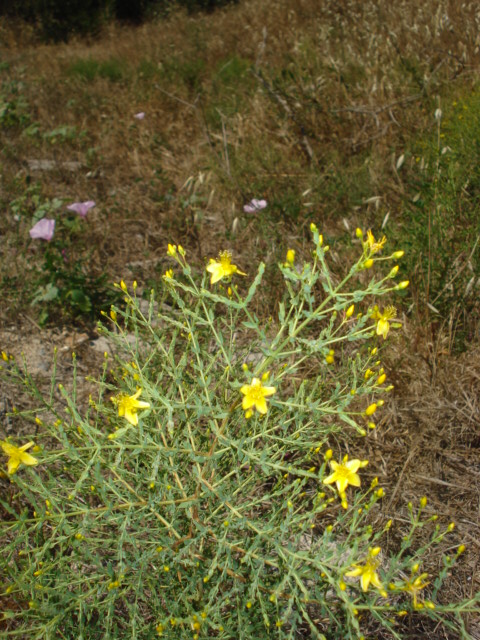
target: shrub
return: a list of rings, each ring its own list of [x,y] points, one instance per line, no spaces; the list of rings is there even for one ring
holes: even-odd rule
[[[436,596],[454,561],[449,557],[432,585],[420,567],[427,553],[453,528],[434,525],[436,517],[424,518],[425,497],[417,509],[410,505],[410,525],[398,549],[388,553],[381,548],[392,521],[380,523],[377,505],[384,493],[373,473],[367,482],[366,460],[348,456],[336,439],[344,440],[346,431],[365,436],[390,389],[378,358],[378,346],[396,326],[394,307],[372,307],[371,300],[406,287],[408,283],[395,284],[396,265],[380,276],[382,263],[400,258],[403,251],[380,257],[385,241],[357,232],[362,248],[360,256],[340,283],[327,267],[328,249],[314,224],[312,261],[299,266],[292,250],[280,266],[287,292],[279,308],[279,321],[261,325],[251,306],[262,293],[263,263],[243,295],[237,279],[249,279],[226,251],[210,261],[203,277],[192,269],[181,246],[169,245],[168,254],[176,264],[163,276],[164,292],[157,306],[153,293],[147,311],[137,298],[137,286],[116,285],[125,297],[126,310],[110,309],[111,328],[102,331],[117,344],[119,356],[114,365],[106,354],[104,368],[86,409],[76,398],[76,381],[71,392],[59,385],[60,398],[55,396],[56,379],[44,398],[27,371],[3,352],[4,376],[32,392],[37,407],[12,414],[36,425],[35,443],[3,442],[11,485],[1,501],[3,509],[1,570],[7,603],[3,616],[7,635],[25,634],[32,638],[64,637],[205,638],[358,638],[368,630],[376,636],[383,630],[400,639],[402,616],[420,616],[462,631],[461,614],[474,608],[476,600],[443,606]],[[414,542],[417,529],[431,528],[430,541],[417,550]]]

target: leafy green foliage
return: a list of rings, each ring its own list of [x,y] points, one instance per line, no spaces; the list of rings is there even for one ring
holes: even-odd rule
[[[342,282],[336,284],[328,265],[328,248],[313,225],[314,248],[312,261],[298,266],[292,252],[279,267],[286,285],[277,323],[262,324],[249,308],[251,300],[262,293],[263,263],[243,293],[227,279],[213,288],[191,270],[182,248],[170,245],[168,253],[177,263],[164,277],[163,297],[158,305],[153,294],[147,311],[122,281],[118,287],[127,302],[126,310],[111,309],[112,329],[102,328],[122,356],[114,368],[107,358],[87,410],[60,385],[60,397],[54,397],[55,377],[48,397],[43,398],[30,375],[3,353],[4,375],[32,393],[37,407],[22,414],[36,424],[37,466],[21,467],[11,478],[11,489],[0,501],[3,510],[1,567],[4,591],[11,602],[3,616],[8,636],[109,638],[130,635],[140,639],[194,637],[257,639],[272,636],[285,640],[305,635],[321,640],[356,639],[363,633],[386,631],[401,639],[395,614],[423,615],[445,628],[462,631],[461,615],[476,608],[478,597],[446,606],[427,598],[425,575],[417,573],[423,558],[453,527],[442,530],[422,514],[426,499],[410,515],[400,548],[387,559],[378,545],[393,523],[381,521],[377,506],[383,494],[376,477],[368,484],[363,470],[367,463],[327,449],[335,434],[349,428],[362,434],[389,390],[378,367],[375,325],[368,302],[402,286],[391,282],[397,271],[364,282],[370,260],[392,260],[395,254],[378,257],[385,240],[362,239],[362,252]],[[230,255],[223,253],[221,262],[210,262],[210,273],[235,274]],[[427,597],[434,599],[455,559],[448,558]],[[422,548],[415,548],[416,530],[427,528],[430,537]],[[256,402],[264,383],[269,407]],[[335,486],[336,478],[349,478],[345,486]]]
[[[67,74],[73,77],[77,77],[89,82],[93,81],[98,77],[106,79],[112,82],[120,82],[126,78],[127,65],[124,61],[114,58],[104,61],[98,61],[90,58],[80,59],[70,64],[67,70]]]
[[[430,136],[417,142],[400,170],[406,177],[409,189],[402,216],[402,225],[393,233],[402,238],[408,257],[407,267],[414,284],[424,299],[433,318],[448,320],[455,326],[456,343],[459,348],[472,339],[475,326],[472,315],[476,315],[480,269],[480,223],[478,215],[480,200],[480,147],[478,141],[480,133],[480,94],[474,91],[437,110]]]

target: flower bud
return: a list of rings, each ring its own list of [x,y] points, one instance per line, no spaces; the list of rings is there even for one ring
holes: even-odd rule
[[[351,305],[347,310],[345,316],[346,314],[346,318],[350,318],[353,315],[354,311],[354,305]]]
[[[400,290],[406,289],[409,285],[409,281],[407,280],[408,281],[403,281],[398,284],[395,288],[395,289]]]
[[[290,248],[287,252],[286,259],[286,263],[290,265],[292,265],[294,264],[295,256],[295,251],[291,249]]]
[[[365,415],[368,416],[370,416],[374,414],[377,408],[377,404],[375,403],[370,404],[365,411]]]
[[[392,278],[396,276],[398,272],[399,268],[398,264],[391,269],[391,270],[389,274],[389,278]]]

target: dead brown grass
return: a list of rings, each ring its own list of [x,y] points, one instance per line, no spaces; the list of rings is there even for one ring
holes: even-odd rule
[[[418,7],[408,0],[399,3],[344,1],[339,4],[286,0],[246,2],[208,17],[174,16],[169,22],[129,29],[113,26],[99,40],[62,45],[17,46],[5,24],[4,53],[11,62],[11,75],[22,80],[35,119],[44,132],[66,123],[87,132],[85,143],[56,146],[15,138],[15,154],[4,167],[4,179],[41,179],[46,196],[96,199],[101,203],[93,233],[103,235],[98,261],[114,274],[124,276],[125,255],[142,251],[155,263],[161,262],[166,239],[182,240],[200,261],[217,250],[236,217],[240,220],[238,237],[232,239],[235,250],[248,258],[269,253],[275,262],[280,238],[295,241],[299,226],[272,213],[275,231],[267,234],[261,221],[246,219],[240,207],[256,193],[251,191],[253,182],[273,201],[280,191],[312,189],[313,193],[304,199],[299,221],[314,216],[335,228],[339,212],[362,222],[369,217],[368,206],[352,212],[347,185],[337,187],[336,197],[322,197],[339,162],[348,163],[353,154],[374,148],[376,152],[368,165],[370,196],[379,196],[383,209],[398,208],[400,186],[389,168],[390,149],[399,147],[432,116],[429,107],[444,84],[472,74],[478,68],[478,21],[474,2],[465,2],[460,10],[455,3],[433,2]],[[212,88],[218,69],[234,55],[253,63],[256,76],[241,98],[240,108],[230,117],[223,117],[223,131],[205,120],[207,110],[228,106],[225,88],[216,106]],[[193,223],[190,208],[180,214],[185,180],[213,168],[206,195],[216,190],[200,223]],[[115,58],[126,72],[122,82],[99,77],[89,83],[68,73],[69,65],[86,58],[102,63]],[[59,162],[77,160],[85,163],[87,148],[97,150],[83,171],[30,175],[27,160],[52,157]],[[167,68],[173,55],[181,70],[147,79],[141,76],[142,63],[148,62],[151,68]],[[132,118],[139,109],[148,113],[144,122],[136,123]],[[163,197],[168,190],[175,196],[168,203]],[[198,84],[192,87],[192,75],[198,74]],[[195,71],[198,59],[203,65]]]

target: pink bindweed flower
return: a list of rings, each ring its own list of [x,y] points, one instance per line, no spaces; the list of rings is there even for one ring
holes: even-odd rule
[[[55,220],[52,219],[42,218],[30,229],[29,233],[32,239],[41,239],[49,241],[53,238],[55,226]]]
[[[145,114],[144,112],[140,112],[134,115],[135,120],[136,119],[139,120],[143,120],[145,118]]]
[[[244,205],[244,211],[247,213],[255,213],[263,209],[267,206],[267,201],[263,199],[260,200],[256,199],[252,199],[248,204]]]
[[[87,214],[90,209],[96,206],[96,202],[92,201],[81,202],[77,202],[67,206],[67,210],[71,211],[76,213],[82,217],[85,218]]]

